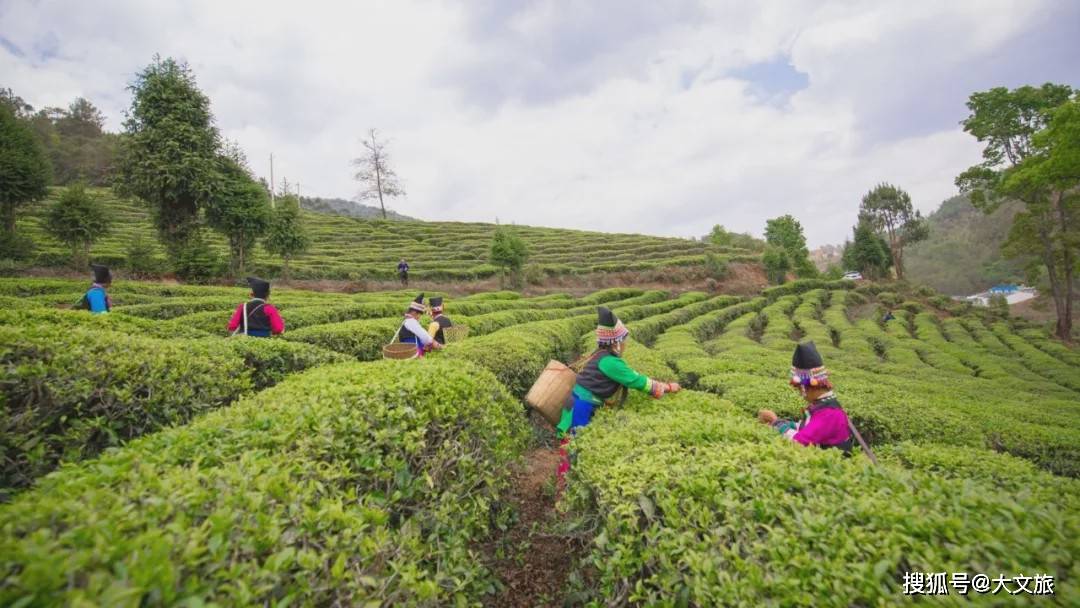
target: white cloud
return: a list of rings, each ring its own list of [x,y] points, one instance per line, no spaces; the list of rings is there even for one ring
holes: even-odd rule
[[[766,3],[665,3],[632,9],[624,3],[494,2],[487,5],[426,2],[112,2],[101,5],[9,0],[0,7],[0,36],[23,51],[22,57],[0,47],[0,86],[9,86],[36,106],[65,104],[78,94],[94,100],[118,129],[129,100],[124,87],[155,52],[185,58],[211,100],[222,134],[241,143],[258,173],[266,173],[269,152],[275,153],[277,176],[301,182],[305,193],[347,197],[355,192],[348,161],[360,151],[358,138],[371,126],[393,139],[391,153],[409,194],[392,206],[428,219],[479,220],[690,236],[704,234],[714,222],[759,234],[768,217],[790,212],[803,222],[812,245],[841,241],[849,232],[861,194],[886,179],[908,189],[925,212],[953,192],[952,177],[978,159],[978,143],[958,130],[967,92],[1000,84],[986,58],[1002,53],[1016,36],[1037,27],[1051,27],[1062,6],[1048,2]],[[733,69],[786,57],[809,78],[809,86],[781,103],[756,95],[754,85],[730,76]]]

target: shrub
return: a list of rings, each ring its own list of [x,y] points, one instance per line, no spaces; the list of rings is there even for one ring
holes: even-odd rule
[[[255,605],[445,605],[477,603],[494,583],[469,545],[490,532],[494,502],[506,479],[501,473],[518,457],[528,435],[519,407],[488,373],[459,362],[390,362],[322,367],[189,424],[150,436],[81,466],[67,468],[0,510],[0,603],[190,604]]]
[[[578,456],[570,479],[570,509],[599,527],[588,562],[598,570],[593,588],[583,591],[588,599],[623,597],[632,604],[737,605],[821,605],[878,605],[900,596],[903,572],[1043,572],[1071,581],[1080,522],[1075,484],[1045,475],[1035,477],[1048,488],[1022,493],[991,480],[944,478],[932,471],[908,471],[889,465],[874,467],[861,457],[845,460],[837,451],[808,449],[790,443],[718,399],[688,392],[656,402],[633,398],[623,412],[603,413],[573,441]],[[1057,594],[1067,603],[1078,594],[1075,582],[1058,585]]]
[[[190,419],[194,414],[224,405],[252,387],[251,379],[239,358],[226,356],[195,344],[156,340],[95,329],[39,326],[22,328],[0,327],[0,359],[4,378],[0,384],[7,410],[1,432],[5,462],[0,487],[9,488],[22,486],[55,467],[59,461],[86,458],[107,447],[168,425]]]
[[[157,255],[157,249],[150,240],[145,238],[141,233],[137,233],[131,237],[125,250],[124,268],[132,278],[147,278],[160,275],[164,269],[164,265]]]
[[[224,274],[225,264],[218,252],[212,249],[201,232],[179,247],[174,263],[174,269],[177,276],[183,280],[194,283],[206,283]]]

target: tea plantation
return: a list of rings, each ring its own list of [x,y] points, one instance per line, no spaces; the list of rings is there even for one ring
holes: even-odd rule
[[[1080,352],[1047,339],[1041,331],[958,307],[931,293],[844,282],[800,281],[769,289],[752,298],[616,288],[578,298],[560,294],[526,298],[508,291],[447,298],[447,315],[472,329],[469,338],[416,361],[378,361],[413,292],[340,294],[281,289],[272,292],[288,330],[276,339],[226,338],[225,323],[247,290],[119,281],[111,290],[113,313],[95,316],[69,309],[87,285],[60,279],[0,279],[0,465],[0,605],[205,606],[302,606],[479,605],[489,601],[499,584],[476,547],[502,530],[514,515],[503,505],[511,470],[535,441],[537,416],[524,414],[521,398],[549,359],[572,361],[591,344],[597,303],[611,307],[631,328],[627,362],[648,375],[681,382],[688,390],[657,401],[635,394],[620,408],[604,408],[574,442],[576,460],[559,507],[566,525],[589,543],[566,596],[590,605],[753,606],[1016,605],[1080,606]],[[809,338],[819,346],[837,386],[838,397],[881,461],[794,445],[755,420],[759,407],[795,417],[801,401],[785,384],[793,345]],[[969,592],[918,598],[902,594],[905,573],[1054,576],[1054,595]],[[355,222],[388,239],[445,238],[441,231],[489,231],[480,225]],[[328,242],[305,262],[313,272],[351,272],[365,256]],[[551,248],[551,264],[574,264],[572,251]],[[312,225],[353,221],[311,214]],[[332,247],[353,257],[335,264]],[[894,309],[895,319],[884,322],[882,304]]]
[[[302,216],[312,243],[310,250],[289,262],[292,278],[353,280],[394,279],[398,261],[404,258],[410,263],[412,278],[445,281],[482,279],[496,276],[498,269],[488,262],[495,224],[477,223],[369,220],[305,211]],[[644,271],[704,265],[706,253],[712,253],[717,261],[757,261],[758,254],[735,248],[727,248],[685,239],[520,226],[514,229],[528,246],[530,270],[537,277],[621,271]],[[121,269],[129,266],[128,251],[135,235],[158,250],[152,258],[160,269],[165,269],[164,253],[157,245],[147,209],[132,200],[119,199],[108,189],[90,189],[91,194],[103,201],[113,222],[111,231],[92,248],[92,260]],[[31,237],[36,246],[32,262],[40,266],[66,266],[71,264],[71,250],[48,235],[43,228],[46,211],[60,191],[54,188],[50,199],[30,207],[17,224],[20,232]],[[248,270],[262,276],[279,276],[281,259],[267,255],[258,245]],[[212,244],[224,256],[225,239],[213,234]]]

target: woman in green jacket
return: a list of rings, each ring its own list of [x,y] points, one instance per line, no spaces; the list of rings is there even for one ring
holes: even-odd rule
[[[622,357],[629,331],[610,309],[599,306],[598,311],[597,343],[599,347],[590,357],[578,376],[572,394],[572,405],[563,409],[560,420],[556,428],[560,443],[559,483],[571,466],[567,447],[574,430],[589,424],[595,410],[621,390],[637,390],[658,398],[669,392],[677,392],[681,387],[676,383],[668,383],[652,379],[632,369]]]

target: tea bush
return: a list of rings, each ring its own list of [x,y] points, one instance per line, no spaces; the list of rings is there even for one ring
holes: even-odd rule
[[[4,604],[193,605],[425,605],[472,604],[493,586],[491,577],[468,545],[491,531],[493,506],[507,479],[500,473],[518,456],[527,436],[520,410],[489,373],[460,362],[422,361],[404,368],[400,362],[354,363],[321,368],[292,378],[273,388],[185,425],[143,438],[84,465],[65,468],[0,510],[0,602]]]

